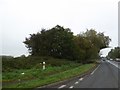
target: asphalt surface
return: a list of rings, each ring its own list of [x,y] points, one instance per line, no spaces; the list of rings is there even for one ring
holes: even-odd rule
[[[101,61],[100,65],[91,73],[90,74],[80,78],[77,78],[69,82],[60,84],[58,85],[53,86],[52,88],[56,88],[60,89],[65,88],[119,88],[120,83],[119,82],[119,78],[117,77],[120,77],[120,74],[118,74],[119,72],[120,71],[118,62],[116,62],[105,60],[107,61]]]

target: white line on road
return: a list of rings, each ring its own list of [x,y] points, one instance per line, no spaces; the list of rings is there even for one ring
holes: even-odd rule
[[[63,85],[59,87],[60,88],[58,89],[63,88],[67,85]]]
[[[119,69],[120,69],[118,66],[118,64],[115,64],[110,61],[106,61],[113,65]]]
[[[73,88],[75,86],[71,86],[68,88]]]
[[[82,78],[78,79],[81,81],[84,79]]]
[[[80,82],[75,82],[75,84],[78,84]]]
[[[100,65],[91,73],[91,75],[94,74],[94,73],[98,68]]]

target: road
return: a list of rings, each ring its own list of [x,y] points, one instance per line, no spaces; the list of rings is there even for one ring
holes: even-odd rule
[[[120,84],[120,82],[118,86],[119,79],[118,81],[118,75],[120,78],[120,74],[117,73],[120,71],[120,70],[118,66],[119,66],[118,63],[118,62],[111,61],[105,60],[107,61],[101,61],[100,65],[91,73],[90,74],[83,77],[77,78],[69,82],[60,84],[58,85],[53,86],[52,88],[59,88],[57,89],[66,88],[118,88]]]

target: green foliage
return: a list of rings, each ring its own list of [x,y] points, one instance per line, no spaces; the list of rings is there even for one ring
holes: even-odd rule
[[[18,73],[18,77],[16,74],[15,75],[10,72],[11,73],[8,73],[4,74],[4,79],[9,79],[5,77],[6,75],[7,74],[17,76],[17,77],[12,77],[17,80],[20,79],[21,79],[21,80],[26,78],[30,76],[31,75],[36,78],[29,80],[24,81],[26,82],[20,82],[22,83],[18,82],[14,83],[14,84],[3,86],[3,88],[29,88],[27,87],[31,88],[35,88],[39,86],[39,87],[45,85],[60,81],[71,78],[72,77],[77,77],[75,76],[80,75],[88,71],[96,65],[94,64],[88,64],[77,66],[79,65],[72,64],[70,65],[64,65],[61,67],[49,67],[47,70],[43,71],[32,69],[28,71],[29,70],[23,71],[23,70],[21,71],[26,73],[23,76]]]
[[[108,57],[113,58],[111,59],[120,58],[120,47],[115,47],[114,49],[110,49],[112,50],[108,53]]]
[[[11,72],[3,72],[3,78],[2,76],[3,81],[17,81],[18,79],[25,80],[29,79],[42,78],[45,76],[47,76],[59,73],[67,70],[70,69],[74,68],[80,65],[81,64],[75,63],[69,63],[71,64],[64,65],[64,64],[60,66],[46,66],[46,70],[42,70],[42,67],[37,68],[35,67],[34,67],[30,69],[19,69],[21,70],[17,69],[13,69],[15,70]],[[20,74],[24,72],[24,75]]]
[[[108,37],[110,36],[105,36],[104,33],[98,33],[93,29],[88,30],[85,32],[81,33],[76,36],[71,32],[69,28],[65,28],[58,25],[52,28],[47,30],[43,29],[39,32],[36,34],[30,34],[30,37],[25,40],[24,42],[29,51],[30,51],[31,55],[36,56],[51,56],[51,57],[67,59],[83,63],[87,63],[90,62],[91,59],[95,59],[99,57],[99,56],[100,49],[107,48],[109,46],[109,42],[112,40]]]
[[[42,67],[42,62],[45,61],[46,62],[46,66],[58,66],[65,65],[73,63],[72,61],[69,61],[65,59],[60,59],[49,57],[42,57],[34,56],[31,56],[27,57],[20,57],[8,59],[4,59],[3,57],[2,62],[2,72],[10,72],[11,70],[11,72],[17,69],[17,70],[22,69],[29,69],[33,68],[33,67],[37,69]]]
[[[79,56],[80,58],[82,63],[86,63],[91,62],[90,60],[98,58],[99,56],[100,49],[107,48],[109,44],[109,43],[111,40],[108,36],[104,36],[104,34],[102,33],[97,33],[95,30],[91,29],[89,30],[88,30],[85,32],[78,34],[75,38],[75,42],[78,48],[79,52]]]
[[[24,43],[26,44],[30,51],[31,55],[49,56],[60,58],[71,59],[73,59],[72,54],[73,56],[73,50],[74,46],[73,39],[73,33],[69,30],[71,29],[66,28],[68,29],[65,29],[62,27],[58,25],[52,28],[53,29],[45,30],[45,29],[40,32],[39,32],[36,34],[30,34],[31,36],[30,38],[26,38],[26,41]]]

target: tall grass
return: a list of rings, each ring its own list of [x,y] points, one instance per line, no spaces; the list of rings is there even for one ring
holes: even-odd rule
[[[39,57],[35,56],[37,57],[30,56],[28,57],[24,57],[10,58],[6,59],[8,58],[3,58],[2,61],[2,72],[11,72],[15,70],[16,69],[30,69],[34,67],[38,68],[42,67],[42,63],[40,66],[40,62],[41,64],[44,60],[45,61],[47,66],[59,66],[68,64],[75,63],[75,62],[70,61],[63,59],[58,59],[50,57]]]
[[[3,72],[3,76],[2,77],[3,81],[14,81],[19,79],[23,79],[23,80],[27,79],[40,78],[44,76],[51,75],[64,71],[69,70],[67,69],[71,69],[80,65],[80,64],[71,63],[71,64],[59,66],[46,66],[46,69],[44,70],[43,71],[42,67],[38,68],[35,67],[30,69],[17,69],[11,72]],[[24,75],[21,74],[24,73]]]
[[[83,65],[76,67],[70,69],[70,67],[68,70],[60,72],[55,73],[50,75],[51,74],[47,74],[50,72],[48,71],[52,69],[50,67],[49,70],[43,71],[40,75],[39,73],[39,77],[35,79],[24,82],[12,84],[13,85],[3,86],[3,88],[34,88],[38,86],[42,86],[45,85],[59,81],[67,79],[75,76],[78,75],[82,74],[89,70],[96,65],[94,64],[86,64],[84,65]],[[59,70],[57,67],[58,71],[59,71]]]
[[[74,61],[70,61],[65,59],[58,59],[50,57],[34,57],[28,56],[30,57],[21,57],[5,59],[1,60],[3,61],[2,65],[2,81],[5,85],[6,82],[6,85],[2,87],[11,87],[9,88],[16,87],[14,88],[19,87],[25,88],[28,87],[34,88],[32,87],[40,86],[52,83],[58,81],[66,79],[72,77],[76,75],[81,74],[87,71],[95,65],[93,64],[89,64],[81,65],[81,64]],[[42,62],[45,61],[46,63],[46,68],[44,71],[42,68]],[[13,82],[14,84],[15,85],[11,84],[7,85],[8,82]],[[25,74],[22,74],[23,73]]]

